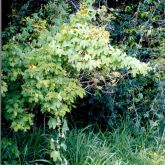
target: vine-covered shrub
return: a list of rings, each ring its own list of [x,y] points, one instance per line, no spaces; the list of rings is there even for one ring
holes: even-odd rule
[[[61,150],[65,150],[67,146],[63,143],[65,136],[65,132],[68,130],[65,118],[66,114],[71,111],[77,97],[83,98],[85,93],[97,88],[97,89],[102,90],[102,83],[111,80],[112,72],[122,68],[129,71],[134,77],[138,74],[145,75],[152,69],[146,64],[141,62],[135,58],[128,56],[117,48],[113,48],[109,43],[109,34],[105,29],[105,27],[100,27],[96,25],[96,17],[101,13],[106,12],[105,7],[95,11],[91,6],[84,2],[76,14],[71,16],[69,23],[64,23],[60,28],[60,32],[54,35],[46,27],[47,21],[38,18],[37,15],[33,15],[34,19],[27,18],[27,26],[23,28],[22,33],[17,35],[5,45],[3,47],[3,87],[3,112],[5,117],[11,124],[10,128],[17,132],[18,131],[26,131],[30,129],[34,120],[36,111],[40,111],[49,118],[48,124],[50,128],[57,129],[57,134],[56,139],[52,139],[50,144],[51,152],[51,156],[54,161],[63,162],[67,162],[60,151]],[[90,84],[86,84],[87,80]]]
[[[111,37],[111,44],[118,45],[131,56],[134,56],[141,60],[146,61],[157,58],[162,57],[164,57],[163,47],[164,39],[164,20],[163,22],[164,16],[164,9],[165,5],[163,1],[155,0],[156,1],[150,0],[143,0],[145,1],[141,1],[136,5],[128,4],[119,9],[115,9],[109,12],[112,19],[111,19],[109,24],[107,24],[108,31],[110,31]]]
[[[163,128],[165,119],[164,102],[164,65],[164,50],[163,46],[164,40],[164,20],[163,22],[164,4],[162,1],[156,1],[148,0],[146,1],[142,1],[135,3],[125,5],[115,9],[109,8],[106,19],[98,19],[100,24],[105,24],[106,28],[110,33],[110,44],[115,47],[119,47],[130,55],[144,61],[149,61],[152,65],[155,71],[146,76],[140,76],[133,78],[122,70],[121,74],[118,78],[113,77],[109,86],[109,92],[102,91],[102,93],[96,93],[95,96],[88,96],[78,104],[79,114],[76,110],[71,114],[72,120],[78,123],[80,122],[86,124],[90,122],[99,124],[107,127],[111,127],[119,124],[121,120],[121,116],[129,118],[130,121],[136,123],[137,126],[143,128],[148,122],[151,125],[159,126]]]
[[[128,4],[122,8],[111,11],[111,18],[110,22],[107,27],[110,32],[111,36],[111,41],[110,41],[112,45],[117,45],[128,54],[137,58],[143,61],[148,61],[153,64],[153,68],[155,68],[155,72],[145,78],[140,76],[133,80],[129,77],[126,78],[125,81],[119,81],[116,87],[118,90],[114,98],[118,98],[120,92],[120,99],[115,101],[121,106],[122,111],[128,112],[127,102],[124,101],[123,98],[130,98],[127,100],[132,100],[130,105],[131,109],[134,109],[130,114],[135,113],[136,108],[137,114],[133,114],[142,120],[141,122],[148,120],[149,121],[156,121],[160,123],[164,121],[164,101],[163,103],[164,95],[164,87],[161,86],[164,82],[164,71],[162,63],[164,60],[164,50],[163,46],[164,40],[164,21],[162,21],[164,16],[164,4],[162,1],[144,0],[146,1],[141,1],[136,5]],[[142,94],[139,99],[139,93]],[[157,61],[162,61],[161,63]],[[131,89],[131,92],[128,91]],[[129,96],[132,95],[132,97]],[[122,104],[119,103],[122,102]]]
[[[95,124],[99,125],[103,129],[119,127],[123,118],[129,118],[130,124],[133,123],[138,127],[136,128],[141,128],[145,129],[148,125],[157,127],[163,129],[165,112],[164,111],[164,84],[162,80],[160,80],[160,76],[154,73],[152,73],[145,76],[138,76],[135,78],[133,78],[128,75],[123,77],[118,77],[115,81],[115,78],[112,79],[108,89],[106,92],[103,88],[102,91],[95,90],[95,93],[89,93],[84,99],[76,101],[76,108],[68,115],[71,125],[82,126],[86,126],[90,123],[91,124]]]

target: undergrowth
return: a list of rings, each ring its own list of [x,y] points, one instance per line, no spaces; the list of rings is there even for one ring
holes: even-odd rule
[[[67,159],[69,165],[163,165],[165,162],[165,137],[163,132],[149,128],[145,130],[140,130],[125,120],[120,127],[111,131],[106,131],[102,132],[98,127],[90,125],[83,129],[79,129],[75,128],[71,130],[68,133],[66,141],[67,147],[66,152],[65,150],[64,155]],[[37,129],[30,134],[14,134],[14,138],[15,148],[17,152],[5,152],[5,144],[2,145],[2,159],[11,160],[7,162],[4,161],[4,164],[29,164],[27,165],[34,164],[53,164],[49,157],[49,150],[47,150],[50,142],[50,138],[55,136],[55,131],[45,135],[41,129]],[[14,160],[14,155],[11,157],[11,153],[13,154],[17,153]],[[13,150],[14,146],[10,149]]]

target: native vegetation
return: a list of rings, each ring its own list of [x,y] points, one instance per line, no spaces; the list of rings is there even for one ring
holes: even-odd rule
[[[165,153],[163,149],[165,146],[165,130],[164,126],[165,122],[165,95],[164,90],[165,86],[164,63],[164,15],[164,6],[163,2],[149,0],[142,2],[119,5],[120,6],[111,8],[108,3],[100,1],[95,1],[85,0],[81,2],[68,1],[50,0],[45,4],[41,1],[39,6],[36,10],[35,4],[30,1],[25,2],[20,5],[16,0],[12,2],[13,8],[10,14],[11,20],[11,26],[5,27],[2,33],[3,42],[2,49],[3,53],[2,58],[2,79],[1,83],[2,103],[2,158],[3,164],[62,164],[81,165],[126,164],[161,164],[165,163]]]

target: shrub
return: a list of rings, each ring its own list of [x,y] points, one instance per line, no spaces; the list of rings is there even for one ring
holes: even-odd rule
[[[30,130],[34,120],[36,111],[40,111],[49,118],[48,124],[50,128],[56,129],[58,133],[55,140],[51,139],[51,156],[54,161],[63,162],[67,162],[60,151],[65,149],[64,145],[62,145],[65,138],[65,134],[68,129],[65,117],[66,113],[70,112],[73,106],[75,101],[78,97],[82,98],[89,86],[84,84],[84,80],[93,82],[91,83],[92,89],[96,88],[101,89],[99,83],[104,82],[106,76],[113,71],[123,68],[128,70],[134,77],[138,74],[146,75],[151,68],[146,64],[141,62],[135,58],[128,56],[117,48],[113,48],[109,43],[109,35],[105,28],[106,27],[100,27],[93,23],[96,19],[96,15],[106,12],[104,6],[102,9],[96,10],[92,8],[87,8],[87,4],[83,3],[79,11],[70,18],[70,22],[63,24],[60,28],[60,32],[53,36],[46,26],[47,22],[38,17],[35,13],[32,18],[26,18],[26,24],[25,28],[22,28],[22,33],[18,34],[9,42],[3,46],[3,80],[5,85],[2,89],[8,90],[4,95],[4,108],[3,112],[6,118],[11,124],[10,128],[17,132],[18,130],[25,131]]]
[[[146,127],[147,122],[148,123],[159,126],[163,128],[164,124],[164,95],[164,51],[163,45],[164,41],[164,33],[163,35],[164,28],[162,20],[163,20],[164,3],[161,1],[140,1],[142,2],[128,4],[116,9],[109,8],[107,13],[102,15],[107,17],[101,19],[97,18],[100,24],[104,24],[109,32],[110,34],[110,44],[116,47],[120,47],[122,51],[126,51],[129,55],[137,58],[143,61],[149,61],[152,65],[154,71],[146,76],[145,77],[141,75],[134,78],[126,73],[123,69],[120,71],[120,75],[115,73],[110,79],[109,84],[103,82],[101,86],[98,82],[98,88],[102,88],[102,92],[90,93],[82,102],[78,101],[77,105],[79,112],[75,111],[71,114],[73,122],[88,124],[88,122],[97,123],[104,127],[113,127],[119,125],[121,117],[126,116],[130,118],[139,127]],[[108,90],[104,91],[103,84],[108,86]],[[95,77],[99,77],[97,73]]]

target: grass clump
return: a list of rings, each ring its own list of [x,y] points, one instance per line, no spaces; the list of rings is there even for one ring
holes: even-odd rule
[[[165,137],[161,135],[157,132],[157,133],[152,130],[139,131],[131,126],[127,123],[124,123],[121,127],[111,132],[110,131],[100,132],[102,131],[95,132],[92,128],[84,129],[73,129],[69,134],[67,140],[68,150],[67,148],[66,156],[68,160],[70,165],[165,165],[165,153],[163,149],[165,147],[165,143],[161,139]]]
[[[89,126],[83,129],[77,129],[79,128],[72,129],[68,132],[66,142],[67,148],[65,152],[63,153],[67,160],[69,165],[165,165],[165,130],[163,133],[158,130],[154,130],[150,128],[143,130],[139,129],[132,125],[128,122],[124,122],[119,128],[110,131],[108,130],[104,132],[92,126]],[[15,147],[18,151],[15,157],[10,155],[14,148],[11,148],[11,152],[6,150],[5,143],[8,147],[10,142],[2,143],[2,160],[4,164],[20,164],[24,165],[29,164],[54,164],[50,158],[48,149],[50,144],[50,138],[56,135],[54,132],[46,134],[40,129],[39,129],[30,134],[20,134],[14,135],[14,141],[11,142],[15,144]]]

